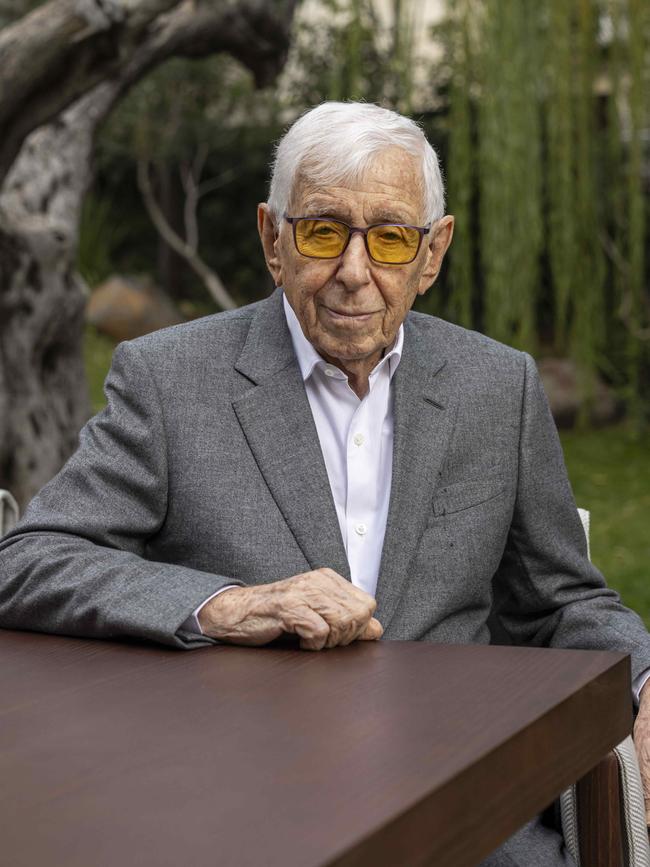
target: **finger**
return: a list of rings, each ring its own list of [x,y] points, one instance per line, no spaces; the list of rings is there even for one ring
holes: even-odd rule
[[[300,636],[300,648],[307,650],[321,650],[326,644],[330,631],[330,626],[324,618],[307,606],[300,606],[285,626],[287,630]]]
[[[367,638],[369,640],[380,638],[384,630],[376,619],[372,618],[372,613],[365,605],[360,608],[356,606],[356,615],[348,609],[344,609],[338,617],[331,617],[329,613],[319,612],[327,621],[330,627],[330,635],[327,643],[327,647],[346,646],[356,640]]]
[[[338,643],[341,646],[346,646],[359,639],[366,629],[367,627],[367,621],[365,620],[361,624],[357,621],[355,621],[354,626],[343,633]]]
[[[382,630],[379,631],[379,635],[375,635],[376,627],[370,625],[372,620],[371,612],[366,612],[364,616],[355,620],[353,629],[348,631],[346,638],[339,643],[347,645],[357,640],[364,640],[370,629],[368,641],[376,637],[380,637]],[[379,621],[374,621],[377,625]]]
[[[351,619],[346,615],[343,619],[333,624],[329,620],[330,630],[326,646],[329,648],[337,646],[346,646],[356,639],[359,633],[365,629],[366,621],[365,617],[362,626],[358,619]]]
[[[354,616],[354,614],[349,608],[338,606],[335,610],[331,611],[319,612],[327,622],[330,628],[330,633],[328,637],[326,646],[329,648],[337,646],[344,646],[352,642],[355,637],[363,628],[367,622],[368,616]]]
[[[374,616],[368,623],[363,633],[359,637],[360,640],[378,640],[383,634],[383,628],[381,624]]]
[[[329,632],[324,646],[331,647],[348,644],[363,633],[376,607],[375,599],[340,576],[333,570],[325,567],[296,577],[292,587],[288,587],[285,610],[292,613],[299,610],[303,612],[308,609],[321,617],[328,624]],[[288,631],[296,631],[292,623],[285,627]]]

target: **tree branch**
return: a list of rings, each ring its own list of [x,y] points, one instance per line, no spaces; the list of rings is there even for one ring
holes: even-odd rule
[[[200,195],[200,178],[209,152],[206,143],[201,143],[198,148],[194,159],[191,165],[181,164],[181,175],[182,183],[185,194],[184,219],[186,242],[195,253],[198,249],[198,242],[199,238],[197,212]]]
[[[17,154],[25,137],[34,129],[53,118],[100,82],[119,73],[120,67],[144,39],[146,29],[152,21],[176,4],[179,0],[134,0],[130,4],[112,0],[52,0],[0,31],[0,128],[4,132],[0,141],[0,184]]]
[[[0,32],[0,187],[27,134],[53,119],[101,82],[114,81],[116,99],[149,70],[171,56],[199,57],[226,50],[251,69],[258,85],[270,82],[283,66],[288,48],[289,27],[297,0],[244,0],[234,3],[229,0],[184,0],[179,4],[178,0],[52,0]]]
[[[228,183],[236,177],[236,172],[232,167],[224,171],[219,175],[211,179],[200,184],[198,190],[198,195],[199,199],[205,195],[215,190],[220,188]]]
[[[197,251],[179,237],[167,221],[155,198],[151,184],[148,165],[145,160],[139,159],[137,166],[137,173],[138,185],[148,212],[155,226],[168,245],[179,255],[183,258],[201,280],[212,297],[222,310],[236,309],[236,304],[215,272],[202,260]]]
[[[617,315],[623,324],[632,336],[639,340],[644,341],[650,340],[650,327],[641,327],[634,320],[633,313],[634,301],[632,292],[624,287]],[[608,234],[603,232],[599,236],[602,245],[613,264],[623,274],[625,284],[629,278],[630,269],[628,263],[613,240]],[[646,312],[650,321],[650,307],[645,299]],[[643,305],[644,299],[640,301]]]

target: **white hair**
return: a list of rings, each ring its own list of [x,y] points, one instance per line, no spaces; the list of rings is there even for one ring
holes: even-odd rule
[[[348,102],[325,102],[306,112],[289,128],[276,147],[271,178],[268,205],[275,218],[280,220],[287,210],[297,174],[305,176],[309,182],[324,186],[330,186],[359,180],[374,157],[388,147],[399,147],[421,160],[421,181],[425,220],[432,223],[444,216],[444,187],[437,154],[416,122],[395,112],[370,103]]]

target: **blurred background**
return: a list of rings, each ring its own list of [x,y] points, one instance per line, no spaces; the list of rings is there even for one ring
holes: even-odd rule
[[[104,405],[102,386],[115,344],[151,330],[260,299],[272,289],[257,240],[255,206],[265,199],[273,144],[297,114],[326,99],[363,99],[396,109],[419,120],[440,156],[448,188],[448,211],[456,216],[456,236],[438,281],[417,307],[532,353],[538,362],[558,426],[577,503],[592,512],[592,558],[624,599],[650,623],[650,328],[648,193],[650,186],[650,4],[645,0],[435,0],[203,0],[134,0],[128,5],[98,0],[0,0],[0,487],[12,490],[23,507],[71,454],[82,423]]]

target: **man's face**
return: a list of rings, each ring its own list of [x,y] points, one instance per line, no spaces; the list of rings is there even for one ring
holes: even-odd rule
[[[368,256],[362,234],[353,234],[344,253],[335,259],[315,259],[300,255],[294,244],[292,226],[284,220],[277,226],[273,226],[268,209],[262,204],[259,216],[260,230],[268,266],[277,284],[282,286],[307,338],[324,358],[345,368],[346,363],[366,360],[374,365],[394,339],[417,294],[424,294],[434,280],[451,239],[454,218],[445,216],[424,238],[415,261],[402,265],[377,264]],[[304,178],[298,177],[289,205],[289,216],[326,216],[338,219],[356,227],[365,227],[380,223],[398,223],[419,226],[425,225],[418,161],[400,148],[389,148],[376,156],[359,182],[348,186],[317,187]]]

